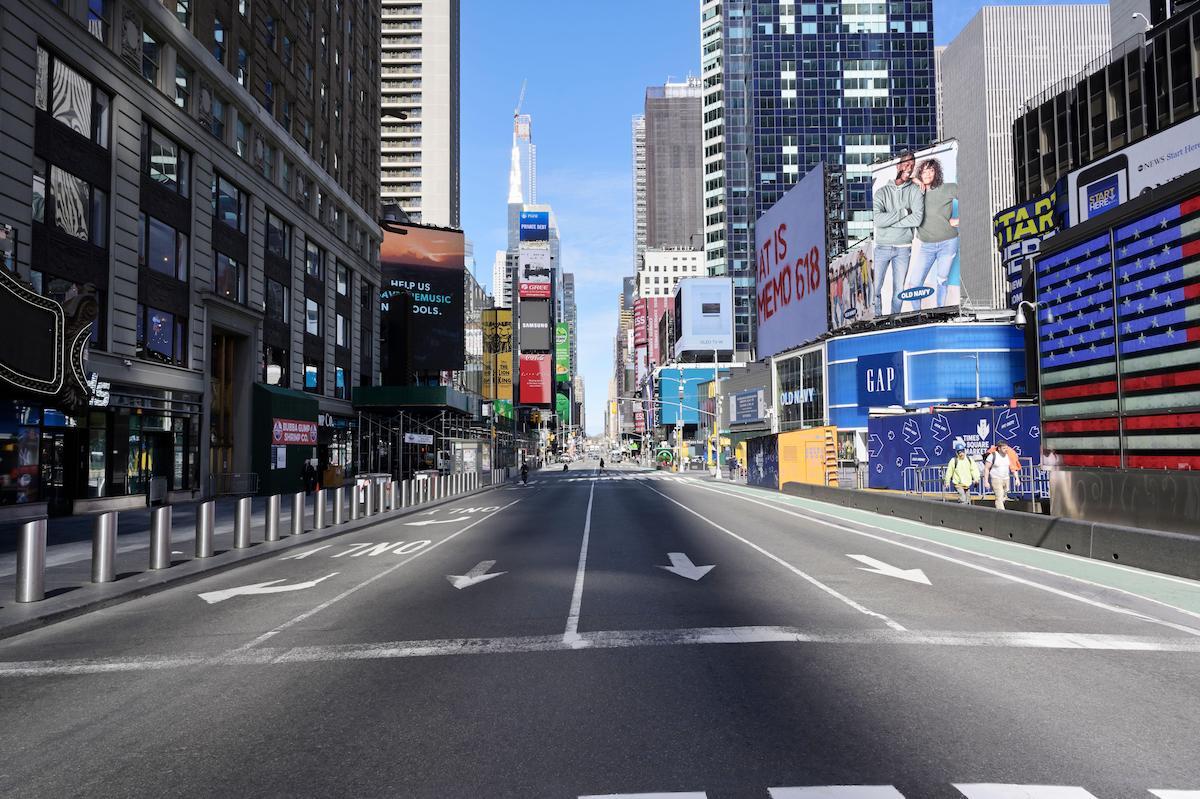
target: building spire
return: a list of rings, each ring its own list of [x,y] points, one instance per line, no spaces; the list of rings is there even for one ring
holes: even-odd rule
[[[517,122],[514,116],[514,125],[511,154],[508,200],[508,204],[519,204],[523,203],[520,158],[516,130]]]

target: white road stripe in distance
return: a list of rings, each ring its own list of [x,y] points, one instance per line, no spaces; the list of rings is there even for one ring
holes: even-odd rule
[[[231,652],[233,654],[252,649],[281,632],[305,620],[378,580],[385,577],[419,557],[450,541],[475,526],[487,520],[520,502],[520,498],[480,518],[443,539],[427,547],[328,600],[261,635]]]
[[[707,799],[707,792],[675,792],[671,793],[649,793],[627,794],[613,794],[580,796],[579,799]]]
[[[594,480],[590,488],[580,553],[570,609],[563,638],[564,643],[577,644],[580,639],[578,630],[590,536],[590,531],[595,484]]]
[[[1078,560],[1083,558],[1088,564],[1135,575],[1139,577],[1178,584],[1189,588],[1200,589],[1200,581],[1193,580],[1138,568],[1051,549],[1032,548],[1028,545],[1004,539],[982,536],[988,541],[1018,550],[1036,549],[1038,553],[1066,560]],[[1099,583],[1080,577],[1061,573],[1041,567],[1009,560],[993,554],[978,552],[942,542],[930,541],[935,544],[1045,573],[1068,578],[1089,585],[1117,591],[1177,610],[1182,613],[1200,618],[1200,614],[1129,590]],[[901,519],[907,522],[970,539],[980,539],[980,534],[934,525],[914,519]],[[763,494],[763,500],[784,505],[790,508],[800,508],[784,498]],[[929,539],[896,530],[895,534],[924,541]],[[834,515],[822,511],[804,508],[807,512],[822,515]],[[697,480],[689,480],[692,485],[701,486]],[[875,513],[864,509],[854,509],[869,514]],[[740,497],[745,495],[733,489]],[[854,522],[869,525],[866,522]]]
[[[0,678],[152,671],[179,668],[248,665],[277,665],[454,656],[570,652],[585,649],[618,649],[675,646],[728,645],[776,643],[847,646],[935,646],[957,648],[1145,653],[1170,653],[1200,656],[1200,640],[1178,637],[1166,638],[1086,633],[1013,632],[921,632],[881,629],[834,632],[816,632],[788,626],[751,626],[662,630],[580,632],[583,648],[564,641],[559,634],[502,638],[470,638],[277,648],[265,647],[209,656],[150,656],[0,662]],[[1168,793],[1164,799],[1181,799]]]
[[[655,493],[702,520],[711,526],[762,554],[826,593],[834,597],[862,614],[879,619],[891,629],[904,632],[905,627],[885,615],[869,609],[758,545],[731,531],[656,489],[647,485],[647,489]]]
[[[696,485],[700,489],[728,497],[733,497],[802,519],[913,551],[1066,598],[1101,609],[1150,623],[1164,626],[1194,636],[1200,636],[1200,629],[1178,624],[1088,598],[1077,594],[956,558],[911,544],[897,541],[810,515],[810,513],[835,518],[839,517],[820,511],[798,511],[763,502],[743,495]],[[943,546],[969,554],[980,554],[969,550],[933,541],[858,520],[843,520],[870,528],[939,546]],[[1023,564],[995,556],[984,556],[1019,567]],[[1156,603],[1195,616],[1191,612],[1160,602]],[[1127,591],[1121,591],[1129,595],[1149,599]],[[1107,586],[1081,581],[1102,588]],[[1058,574],[1047,570],[1037,569],[1045,573]]]
[[[1160,799],[1200,799],[1200,790],[1166,790],[1157,789],[1149,792]]]
[[[957,784],[953,786],[969,799],[1097,799],[1094,795],[1081,787],[1068,786],[1021,785],[1005,784]]]
[[[904,799],[903,795],[893,786],[865,786],[843,785],[841,786],[824,786],[773,788],[768,789],[770,799]]]

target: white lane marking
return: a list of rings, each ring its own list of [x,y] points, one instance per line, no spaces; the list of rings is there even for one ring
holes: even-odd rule
[[[804,580],[863,614],[881,620],[891,629],[901,631],[907,629],[885,615],[869,609],[756,544],[718,524],[692,509],[647,484],[646,488],[664,498],[722,532],[746,545],[787,569]]]
[[[716,565],[696,566],[685,553],[672,552],[667,554],[671,562],[670,566],[660,565],[656,567],[693,581],[698,581],[713,569]]]
[[[707,799],[707,792],[683,792],[663,793],[616,794],[594,795],[580,796],[579,799]]]
[[[920,568],[903,569],[868,556],[855,554],[849,554],[846,556],[865,565],[860,570],[931,586],[930,580]]]
[[[458,590],[489,580],[507,573],[503,572],[487,573],[495,564],[496,560],[486,560],[480,562],[465,575],[446,575],[448,581]]]
[[[917,546],[870,533],[810,515],[763,502],[733,493],[697,486],[702,489],[724,496],[741,498],[745,501],[775,510],[802,519],[920,553],[968,568],[1115,613],[1166,627],[1195,636],[1200,636],[1200,630],[1148,616],[1139,612],[1115,606],[1077,594],[936,552]],[[868,523],[854,520],[854,524],[909,538],[913,538],[971,554],[978,554],[952,545],[942,544]],[[984,556],[1019,567],[1023,564],[994,556]],[[838,517],[819,511],[811,511],[817,515],[834,518]]]
[[[1149,792],[1161,799],[1200,799],[1200,790],[1168,790],[1156,789]]]
[[[770,799],[904,799],[903,795],[892,786],[865,786],[844,785],[838,786],[790,787],[768,788]]]
[[[198,597],[210,604],[215,604],[240,595],[260,595],[298,591],[311,588],[339,573],[332,573],[317,579],[291,584],[279,585],[285,578],[198,594]]]
[[[1108,585],[1080,577],[974,550],[899,531],[889,531],[899,536],[914,539],[1012,565],[1017,565],[1030,570],[1065,578],[1091,586],[1115,591],[1166,607],[1187,615],[1200,618],[1200,613],[1173,605],[1168,602],[1143,595],[1128,589]],[[1145,570],[1103,560],[1086,558],[1088,565],[1130,573],[1139,577],[1175,583],[1194,589],[1200,588],[1200,581]],[[936,527],[917,520],[906,519],[908,522],[969,540],[978,540],[981,535],[946,527]],[[1038,554],[1078,562],[1082,556],[1050,549],[1037,548]],[[1029,551],[1029,545],[1003,539],[986,537],[986,540],[1015,550]],[[791,508],[798,507],[784,499],[764,494],[762,499]],[[805,512],[835,518],[842,518],[828,512],[805,508]],[[731,493],[709,489],[734,496],[745,496],[739,492]],[[868,523],[855,521],[860,524],[878,529],[884,529]],[[702,487],[698,482],[692,482],[695,487]]]
[[[578,631],[590,535],[590,531],[595,485],[594,481],[590,488],[581,547],[571,604],[565,630],[562,638],[563,642],[574,645],[580,643],[580,637]]]
[[[481,517],[436,543],[415,553],[390,567],[372,576],[332,598],[303,613],[231,651],[231,655],[253,649],[278,634],[322,611],[373,583],[385,577],[419,557],[432,551],[499,513],[522,501],[517,499],[494,512]]]
[[[243,649],[213,656],[152,656],[0,662],[0,678],[9,677],[148,671],[202,665],[261,665],[521,653],[568,652],[579,649],[615,649],[678,646],[761,644],[768,643],[850,646],[934,646],[958,648],[1055,650],[1092,652],[1165,653],[1200,656],[1200,642],[1192,639],[1080,633],[1012,632],[920,632],[880,629],[821,633],[783,626],[755,626],[662,630],[585,632],[577,635],[583,647],[564,640],[560,634],[502,638],[470,638],[282,648]]]
[[[454,523],[460,520],[456,518],[449,519],[431,519],[405,523],[405,526],[416,526],[421,527],[435,524]]]
[[[998,784],[957,784],[953,786],[969,799],[1097,799],[1094,795],[1081,787]]]
[[[285,555],[279,558],[279,560],[298,560],[306,558],[333,546],[330,544],[326,544],[304,551]]]

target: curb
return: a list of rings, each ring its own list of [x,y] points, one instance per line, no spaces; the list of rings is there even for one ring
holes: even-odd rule
[[[308,530],[300,536],[285,535],[275,542],[257,541],[246,549],[230,549],[208,558],[193,558],[159,571],[145,571],[108,583],[84,583],[64,594],[28,604],[13,603],[0,608],[0,641],[68,619],[144,597],[272,557],[284,552],[366,529],[414,514],[504,487],[511,481],[500,483],[394,511],[389,511],[321,530]]]

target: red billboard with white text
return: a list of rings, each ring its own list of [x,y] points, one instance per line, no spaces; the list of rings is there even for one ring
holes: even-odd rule
[[[519,400],[521,405],[549,405],[553,399],[553,355],[549,353],[521,353],[519,365]]]

